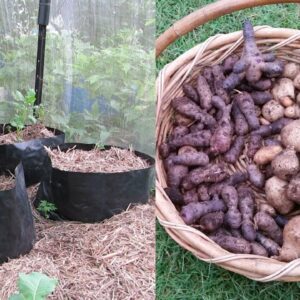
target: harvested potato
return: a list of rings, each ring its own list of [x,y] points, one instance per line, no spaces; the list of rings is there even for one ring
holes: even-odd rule
[[[183,200],[185,204],[193,203],[194,202],[198,202],[198,195],[196,189],[191,189],[193,190],[185,191],[183,195]]]
[[[300,73],[298,73],[298,74],[294,79],[293,83],[296,89],[297,88],[299,91],[300,89]]]
[[[275,258],[281,261],[285,261],[287,262],[291,261],[300,257],[300,216],[295,216],[288,222],[283,231],[283,247],[281,248],[279,256]]]
[[[272,90],[272,93],[275,100],[280,101],[280,99],[287,96],[294,100],[295,96],[295,88],[294,84],[292,80],[288,78],[281,78],[275,85]]]
[[[188,167],[181,165],[173,165],[168,167],[167,178],[168,185],[169,187],[173,187],[175,188],[179,186],[182,180],[188,173]]]
[[[224,219],[224,213],[221,211],[217,212],[208,213],[201,218],[199,222],[200,228],[202,231],[210,233],[215,231],[222,226]]]
[[[293,121],[284,127],[281,132],[281,140],[284,146],[294,148],[298,153],[300,150],[300,120],[297,120]]]
[[[291,106],[286,108],[285,109],[284,113],[285,117],[293,119],[298,119],[300,116],[300,109],[298,105],[295,104]]]
[[[251,252],[251,246],[249,242],[242,238],[238,238],[227,235],[223,235],[219,234],[220,235],[213,235],[209,237],[220,246],[226,250],[233,253],[237,253],[250,254]]]
[[[270,121],[269,121],[262,117],[260,117],[259,120],[261,125],[270,125]]]
[[[191,125],[189,124],[193,123],[193,119],[192,121],[191,119],[186,117],[181,114],[177,113],[177,115],[176,113],[174,117],[175,123],[175,124],[185,126]]]
[[[258,150],[262,147],[263,139],[261,135],[259,134],[251,134],[250,137],[248,144],[247,155],[249,158],[253,158]]]
[[[283,117],[285,111],[283,106],[278,102],[274,100],[271,100],[265,104],[262,109],[262,114],[264,118],[270,122],[273,122]]]
[[[263,147],[256,152],[254,156],[254,162],[259,165],[265,165],[273,161],[274,158],[283,150],[281,146],[279,145],[274,145],[272,146],[267,146]]]
[[[288,107],[293,105],[294,103],[294,102],[290,97],[286,96],[280,99],[280,102],[284,107]]]
[[[251,242],[251,254],[258,255],[266,257],[268,257],[268,253],[266,249],[263,246],[256,242]]]
[[[288,184],[289,183],[275,176],[274,176],[272,177],[266,181],[265,188],[266,198],[268,203],[278,211],[279,213],[284,215],[290,212],[291,212],[294,207],[294,202],[291,201],[287,198],[286,193],[286,189]]]
[[[299,171],[299,160],[294,149],[285,149],[275,157],[271,163],[274,175],[281,179],[285,180],[289,180],[292,176],[296,175]]]
[[[249,164],[251,165],[248,165],[247,170],[249,178],[249,180],[255,187],[259,188],[263,188],[265,183],[265,177],[264,175],[257,166],[258,165],[253,164]]]
[[[300,204],[300,176],[298,173],[298,175],[292,178],[289,183],[287,187],[286,194],[289,200],[293,201],[298,204]]]
[[[275,216],[276,214],[276,212],[274,208],[270,205],[266,203],[260,203],[259,206],[259,211],[267,213],[272,216]]]
[[[289,78],[293,80],[297,75],[299,72],[300,74],[300,66],[298,64],[291,62],[289,63],[288,63],[284,66],[283,77]]]
[[[259,242],[267,251],[270,256],[278,255],[279,253],[280,246],[274,241],[272,239],[268,238],[261,233],[259,232],[257,232],[256,237],[257,242]]]
[[[181,155],[187,153],[196,153],[198,152],[197,149],[193,148],[195,147],[189,146],[185,146],[181,147],[178,151],[178,155]]]

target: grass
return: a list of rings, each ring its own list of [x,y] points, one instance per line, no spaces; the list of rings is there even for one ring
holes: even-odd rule
[[[255,282],[236,274],[226,271],[219,267],[202,262],[176,244],[165,232],[161,226],[157,224],[156,255],[156,291],[157,299],[162,300],[254,300],[279,300],[283,299],[292,300],[300,299],[300,283],[287,283],[275,282],[266,284]],[[187,50],[211,36],[220,33],[225,33],[240,30],[242,21],[247,17],[256,25],[268,25],[276,27],[300,28],[299,18],[300,14],[299,5],[289,4],[287,5],[275,5],[249,9],[219,18],[184,36],[169,47],[157,60],[157,70],[161,69],[164,65],[172,61]],[[195,10],[214,1],[202,0],[188,0],[184,1],[170,0],[156,0],[157,15],[156,20],[158,36],[178,20]]]

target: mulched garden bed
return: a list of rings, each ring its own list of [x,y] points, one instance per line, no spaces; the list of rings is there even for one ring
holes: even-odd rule
[[[0,144],[11,144],[19,142],[32,140],[34,139],[45,138],[54,137],[55,135],[52,131],[48,130],[44,125],[38,123],[36,124],[27,126],[27,127],[18,133],[14,131],[0,136]]]
[[[16,291],[16,285],[19,273],[42,272],[59,280],[59,284],[54,293],[49,299],[62,300],[70,299],[75,300],[116,299],[136,299],[155,300],[155,234],[153,229],[155,225],[154,210],[151,205],[142,205],[134,207],[99,224],[85,224],[74,222],[56,222],[45,220],[34,210],[37,234],[37,242],[30,253],[19,259],[13,260],[0,266],[0,280],[1,284],[0,299],[6,299]],[[30,187],[30,198],[34,200],[36,189]]]
[[[122,149],[113,147],[108,150],[102,150],[98,148],[89,151],[79,150],[74,147],[64,152],[59,149],[50,150],[48,147],[47,151],[51,159],[53,167],[60,170],[77,172],[88,173],[95,173],[99,172],[104,173],[117,173],[148,168],[149,167],[149,163],[136,155],[132,150]]]

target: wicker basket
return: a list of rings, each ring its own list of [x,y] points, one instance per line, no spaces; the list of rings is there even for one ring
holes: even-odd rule
[[[189,226],[185,225],[178,212],[164,191],[166,185],[166,175],[162,161],[157,152],[156,169],[157,173],[156,192],[156,215],[161,225],[165,227],[166,231],[177,243],[203,261],[216,264],[224,268],[245,276],[253,280],[264,282],[273,281],[300,281],[300,258],[289,263],[280,262],[274,259],[253,255],[233,254],[223,249],[201,232]],[[211,65],[219,63],[232,53],[240,53],[243,41],[241,31],[212,37],[203,43],[191,49],[166,66],[160,73],[157,82],[157,120],[156,129],[157,145],[161,144],[166,138],[172,126],[172,117],[173,111],[170,104],[173,97],[182,96],[181,84],[186,81],[193,81],[198,73],[202,66]],[[229,5],[231,1],[221,0],[192,14],[194,19],[198,15],[197,22],[189,22],[189,16],[184,18],[184,22],[181,21],[157,40],[157,54],[164,50],[169,44],[181,35],[189,31],[198,25],[219,16],[242,8],[266,4],[288,2],[292,1],[235,1],[235,6]],[[272,28],[268,26],[255,27],[257,43],[262,51],[275,51],[276,55],[287,61],[300,62],[300,31],[296,30],[279,28]],[[246,157],[242,157],[236,165],[230,167],[234,169],[244,169]],[[255,201],[264,201],[264,195],[260,195]],[[185,29],[185,24],[189,24],[189,28]]]

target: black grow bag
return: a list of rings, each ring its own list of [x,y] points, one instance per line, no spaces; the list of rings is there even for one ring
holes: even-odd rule
[[[148,155],[135,151],[136,155],[148,161],[150,166],[148,168],[118,173],[87,173],[63,171],[55,168],[52,169],[51,180],[42,182],[39,189],[35,203],[37,208],[41,200],[46,200],[55,204],[59,215],[65,219],[86,222],[98,222],[117,214],[127,209],[130,204],[145,203],[149,200],[150,189],[152,185],[153,173],[154,159]],[[86,144],[64,144],[59,146],[62,151],[66,151],[74,146],[78,149],[89,151],[93,149],[96,145]],[[108,149],[112,146],[106,146],[105,149]]]
[[[22,164],[19,164],[15,170],[15,186],[13,189],[5,191],[0,191],[0,263],[4,263],[8,259],[16,258],[29,252],[33,247],[35,239],[35,234],[33,217],[27,194],[24,177],[24,174]]]
[[[45,151],[44,146],[50,147],[51,146],[57,146],[64,143],[65,137],[64,133],[59,130],[47,127],[48,130],[52,131],[55,135],[54,137],[46,138],[35,139],[31,140],[12,144],[8,144],[0,145],[0,172],[13,171],[21,160],[24,168],[25,180],[27,186],[40,182],[42,178],[46,176],[50,173],[51,167],[50,161],[47,152]],[[10,126],[6,125],[0,125],[0,134],[5,134],[9,132]]]

